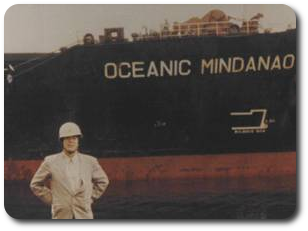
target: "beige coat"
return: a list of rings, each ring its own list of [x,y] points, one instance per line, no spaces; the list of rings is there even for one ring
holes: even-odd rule
[[[75,191],[70,188],[67,177],[65,173],[65,158],[64,153],[60,153],[52,155],[46,157],[35,174],[30,184],[30,187],[34,194],[47,204],[51,205],[52,209],[52,219],[93,219],[93,215],[91,207],[92,202],[100,197],[104,192],[109,184],[108,177],[99,164],[96,158],[86,155],[78,153],[81,184],[79,188]],[[50,180],[50,188],[45,185],[49,178]]]

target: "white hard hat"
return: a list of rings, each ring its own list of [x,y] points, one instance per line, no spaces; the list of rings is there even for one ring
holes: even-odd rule
[[[67,137],[76,136],[82,136],[81,130],[80,129],[78,125],[72,122],[67,122],[62,125],[59,130],[59,139]]]

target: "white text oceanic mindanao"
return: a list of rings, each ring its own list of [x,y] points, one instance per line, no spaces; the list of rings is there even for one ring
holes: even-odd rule
[[[103,65],[104,76],[108,79],[114,79],[121,78],[119,79],[138,78],[160,77],[177,76],[188,76],[194,73],[202,76],[229,73],[254,72],[269,71],[288,70],[295,67],[295,54],[286,54],[284,55],[251,56],[246,57],[236,56],[224,58],[214,57],[201,59],[194,65],[193,61],[188,59],[176,60],[143,61],[135,61],[113,62],[108,62]],[[198,70],[193,70],[194,67]]]

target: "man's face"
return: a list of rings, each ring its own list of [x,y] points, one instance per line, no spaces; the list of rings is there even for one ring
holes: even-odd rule
[[[79,137],[77,136],[70,136],[72,137],[67,137],[63,138],[63,149],[68,153],[73,153],[78,150],[79,144]]]

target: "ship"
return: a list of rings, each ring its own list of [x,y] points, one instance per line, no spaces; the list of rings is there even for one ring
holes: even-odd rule
[[[63,122],[72,121],[80,125],[84,135],[81,141],[81,151],[96,156],[112,181],[212,178],[293,176],[296,182],[296,28],[288,28],[284,31],[260,30],[259,19],[264,16],[258,13],[249,20],[238,20],[219,10],[212,10],[201,18],[195,17],[183,22],[176,22],[171,26],[166,20],[159,31],[145,29],[140,33],[133,33],[130,39],[124,37],[124,28],[106,28],[98,40],[91,34],[85,34],[82,44],[61,48],[59,52],[43,54],[5,54],[4,93],[4,139],[5,181],[29,181],[45,156],[61,151],[61,145],[58,139],[58,129]]]

